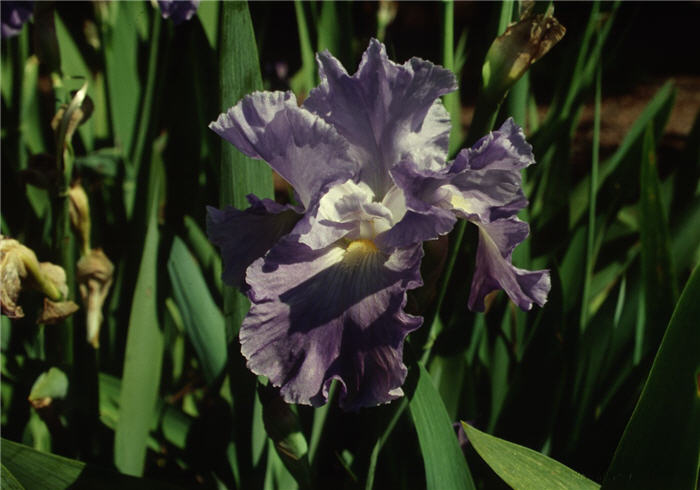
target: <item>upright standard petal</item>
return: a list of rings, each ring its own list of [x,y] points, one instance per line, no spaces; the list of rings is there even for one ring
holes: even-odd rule
[[[373,38],[364,54],[358,71],[350,77],[340,62],[327,51],[317,54],[321,84],[310,93],[303,106],[317,114],[331,124],[350,142],[361,163],[360,180],[367,183],[380,200],[393,184],[388,171],[404,157],[411,156],[420,163],[424,160],[435,158],[445,161],[450,127],[449,115],[437,98],[457,89],[454,73],[419,58],[413,58],[400,66],[388,59],[384,45]]]
[[[548,293],[551,287],[549,271],[545,270],[533,271],[522,270],[514,266],[511,261],[512,250],[526,238],[529,232],[529,227],[527,223],[520,221],[516,216],[505,219],[501,219],[488,223],[477,223],[479,230],[479,243],[477,251],[476,266],[472,282],[469,300],[469,308],[474,311],[485,311],[484,299],[487,294],[496,289],[503,289],[513,301],[523,310],[531,310],[533,302],[542,307],[547,299]]]
[[[264,160],[294,187],[305,209],[332,183],[346,180],[356,174],[357,165],[350,155],[348,142],[330,125],[322,119],[306,110],[297,106],[295,96],[290,92],[256,92],[243,98],[238,104],[219,116],[209,127],[248,156]]]
[[[419,268],[422,251],[420,245],[385,255],[366,240],[358,240],[346,245],[335,244],[321,250],[312,250],[288,236],[263,259],[257,260],[248,270],[247,279],[252,307],[241,328],[240,337],[242,352],[248,360],[248,367],[255,373],[266,376],[279,388],[286,402],[318,406],[326,402],[331,381],[336,378],[341,385],[340,405],[348,410],[385,403],[402,395],[401,388],[407,372],[402,360],[403,341],[407,334],[420,326],[422,319],[405,313],[406,291],[418,287],[421,283]]]
[[[244,211],[228,206],[222,210],[211,207],[207,207],[207,233],[210,241],[220,248],[223,262],[222,280],[226,283],[237,288],[242,288],[244,284],[246,268],[257,259],[261,257],[283,236],[290,232],[302,216],[293,207],[280,205],[268,199],[261,200],[252,195],[248,195],[251,206]]]

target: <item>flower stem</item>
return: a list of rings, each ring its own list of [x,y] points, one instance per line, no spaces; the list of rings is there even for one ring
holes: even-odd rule
[[[598,177],[599,150],[600,128],[601,94],[601,66],[599,63],[596,73],[594,123],[592,150],[591,173],[589,195],[589,216],[587,229],[586,266],[584,280],[583,296],[580,317],[580,330],[583,334],[589,319],[588,317],[590,294],[590,289],[595,259],[595,227],[596,197]]]
[[[61,299],[68,300],[74,299],[75,283],[75,240],[71,229],[70,210],[70,201],[68,193],[72,171],[72,149],[68,143],[64,149],[61,141],[56,150],[62,153],[60,160],[63,166],[60,181],[55,193],[53,205],[55,219],[53,232],[54,240],[54,254],[58,263],[65,270],[68,292],[67,297]],[[73,365],[74,323],[72,317],[68,317],[59,325],[45,331],[45,350],[47,354],[47,360],[52,363],[68,366]]]

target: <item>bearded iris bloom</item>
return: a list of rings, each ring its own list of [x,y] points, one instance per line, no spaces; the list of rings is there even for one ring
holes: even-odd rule
[[[219,211],[209,207],[207,225],[210,240],[221,248],[225,282],[244,290],[252,304],[239,333],[242,352],[251,371],[269,378],[287,402],[318,406],[326,402],[332,380],[340,382],[340,406],[350,409],[386,403],[400,396],[407,369],[401,360],[405,336],[420,326],[423,319],[404,312],[407,291],[421,286],[422,242],[449,233],[459,216],[470,220],[484,230],[475,279],[478,291],[469,305],[483,307],[483,295],[500,285],[523,308],[545,302],[549,281],[546,271],[530,273],[512,267],[509,253],[528,233],[513,215],[526,204],[519,183],[519,169],[533,161],[529,147],[514,124],[463,152],[450,165],[446,162],[451,119],[438,97],[457,89],[456,79],[450,71],[415,57],[401,66],[389,60],[382,44],[372,39],[356,73],[352,77],[328,51],[317,55],[321,82],[299,108],[292,92],[257,92],[247,96],[212,123],[209,127],[250,157],[264,160],[295,188],[298,205],[284,205],[249,195],[250,207],[244,211],[229,207]]]

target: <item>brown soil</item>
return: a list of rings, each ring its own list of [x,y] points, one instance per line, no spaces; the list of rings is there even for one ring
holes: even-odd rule
[[[659,79],[652,82],[637,85],[630,93],[603,97],[601,111],[600,156],[603,159],[613,153],[654,95],[668,79]],[[676,89],[675,103],[658,150],[662,162],[678,154],[685,147],[685,140],[700,110],[700,76],[683,75],[671,78]],[[584,107],[573,143],[571,163],[578,169],[585,169],[590,164],[593,130],[594,107],[592,100]],[[473,115],[474,107],[464,107],[462,114],[462,122],[467,129]],[[541,121],[547,115],[548,106],[540,106],[538,111]]]

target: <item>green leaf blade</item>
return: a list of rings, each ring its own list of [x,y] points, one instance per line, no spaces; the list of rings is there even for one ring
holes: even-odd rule
[[[700,363],[700,330],[697,325],[700,314],[700,267],[696,267],[687,284],[675,309],[653,364],[641,396],[620,441],[603,484],[603,489],[674,488],[696,488],[700,463]]]
[[[560,463],[534,450],[504,440],[480,431],[463,422],[461,423],[471,443],[479,454],[497,475],[515,490],[532,490],[551,489],[574,490],[594,490],[600,488],[598,484]]]
[[[11,490],[24,490],[24,487],[4,465],[0,464],[0,480],[5,488]]]
[[[13,442],[3,438],[1,442],[3,468],[6,468],[21,485],[28,490],[54,488],[66,488],[75,482],[85,467],[85,463],[37,451],[24,445]],[[3,477],[3,488],[6,481]]]
[[[644,136],[643,145],[641,177],[640,222],[642,275],[645,295],[646,313],[650,336],[645,339],[645,343],[648,348],[655,349],[671,316],[675,302],[678,296],[676,287],[675,271],[672,261],[669,231],[666,220],[657,168],[652,127],[649,125]]]
[[[105,41],[105,54],[106,76],[108,88],[112,123],[117,145],[122,147],[124,154],[129,154],[131,150],[141,94],[141,87],[138,77],[138,42],[137,19],[140,15],[136,10],[142,6],[134,7],[125,2],[115,4],[110,6],[111,21],[104,26],[106,30]]]
[[[119,407],[119,420],[116,427],[114,447],[114,463],[121,472],[139,477],[143,472],[147,440],[151,422],[151,418],[158,394],[163,355],[163,335],[160,329],[157,310],[157,262],[159,235],[157,218],[158,200],[158,186],[156,181],[154,192],[152,192],[149,219],[143,254],[135,289],[129,323]]]
[[[176,237],[173,243],[168,264],[168,270],[173,288],[175,298],[182,316],[185,330],[193,345],[201,363],[207,383],[212,384],[222,372],[226,364],[227,354],[226,347],[225,324],[223,316],[213,300],[201,272],[193,258],[190,252],[180,238]]]
[[[98,467],[75,460],[35,450],[29,447],[3,438],[1,442],[2,462],[2,487],[11,489],[44,490],[54,490],[69,488],[76,488],[113,490],[127,488],[137,490],[154,490],[174,488],[170,485],[151,480],[136,478],[120,474],[112,470]]]
[[[468,467],[444,405],[428,373],[421,363],[416,365],[419,370],[416,388],[409,402],[409,408],[417,432],[426,471],[426,488],[430,490],[475,489]]]

